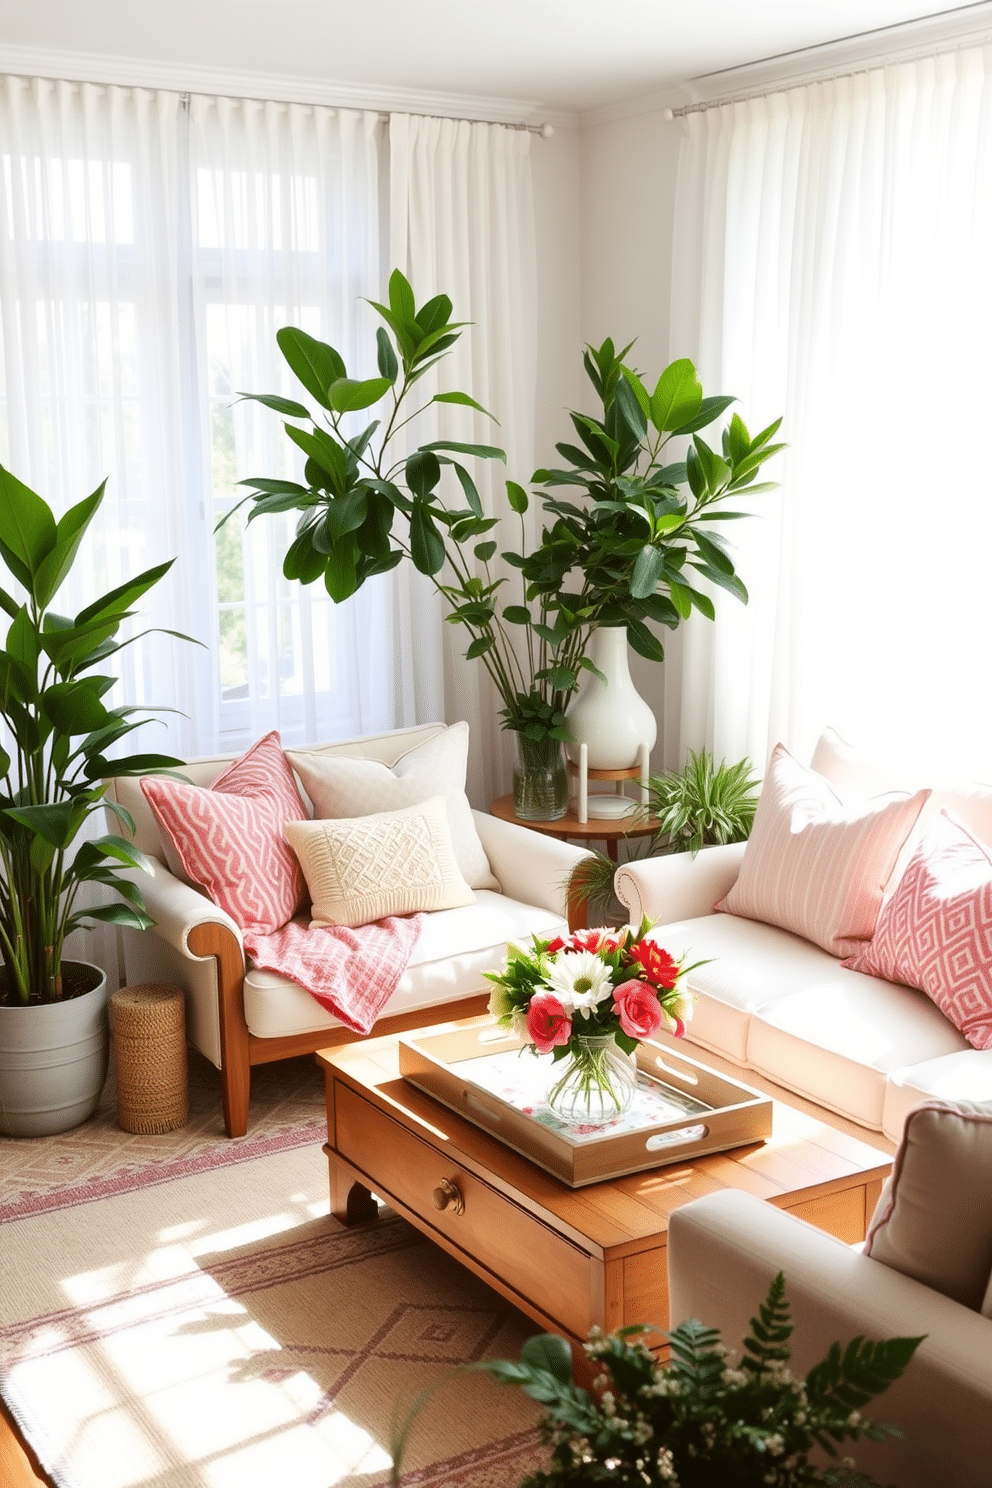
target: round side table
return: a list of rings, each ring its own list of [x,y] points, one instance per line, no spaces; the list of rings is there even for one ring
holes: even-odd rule
[[[563,817],[549,821],[523,821],[514,814],[512,793],[494,799],[489,808],[491,815],[563,841],[574,839],[584,844],[593,840],[605,842],[607,856],[617,863],[617,843],[622,838],[651,836],[657,831],[654,821],[638,815],[619,818],[591,818],[585,822],[580,821],[574,810],[574,803]],[[570,929],[584,928],[586,920],[586,905],[581,903],[574,906],[570,918]]]

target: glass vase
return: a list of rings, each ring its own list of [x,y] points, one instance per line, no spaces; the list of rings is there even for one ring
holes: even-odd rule
[[[514,813],[521,821],[553,821],[564,817],[568,809],[569,784],[563,746],[560,741],[549,739],[533,740],[515,731],[515,757],[513,773],[513,791]]]
[[[573,1035],[567,1056],[553,1065],[552,1080],[546,1095],[548,1105],[562,1119],[572,1125],[602,1125],[621,1115],[630,1105],[636,1089],[637,1073],[635,1056],[622,1050],[611,1035]]]

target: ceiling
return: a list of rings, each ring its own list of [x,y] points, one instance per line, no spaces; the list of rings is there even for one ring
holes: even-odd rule
[[[0,0],[0,67],[42,51],[158,66],[174,75],[190,69],[192,85],[205,72],[306,79],[345,84],[351,89],[398,90],[516,100],[551,110],[580,113],[663,92],[684,80],[943,13],[987,11],[987,4],[939,7],[939,0],[172,0],[164,6],[125,0]]]

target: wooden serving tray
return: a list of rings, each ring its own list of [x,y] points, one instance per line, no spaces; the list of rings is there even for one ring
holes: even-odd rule
[[[637,1046],[638,1090],[629,1113],[602,1127],[572,1127],[560,1120],[542,1098],[551,1078],[551,1056],[535,1056],[524,1039],[498,1027],[490,1018],[459,1028],[430,1028],[398,1036],[400,1072],[407,1081],[485,1130],[571,1187],[576,1187],[761,1141],[772,1133],[772,1098],[648,1039]]]

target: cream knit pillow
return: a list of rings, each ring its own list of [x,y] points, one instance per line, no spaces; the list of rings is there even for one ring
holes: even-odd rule
[[[356,927],[388,916],[458,907],[474,902],[474,894],[461,875],[453,851],[444,798],[439,796],[395,812],[331,820],[293,821],[285,823],[285,836],[298,858],[313,901],[312,924]]]

